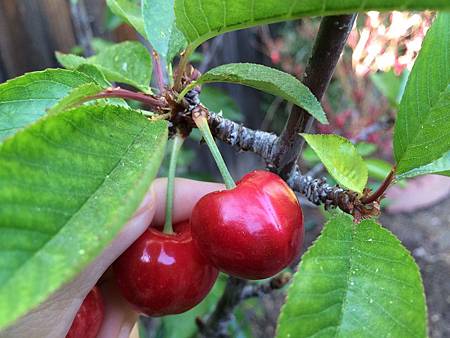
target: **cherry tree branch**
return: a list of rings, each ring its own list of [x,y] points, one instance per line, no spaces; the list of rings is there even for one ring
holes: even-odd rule
[[[230,277],[228,278],[224,293],[217,304],[215,309],[205,322],[201,318],[197,318],[196,322],[199,329],[200,334],[209,338],[225,338],[229,337],[228,332],[228,324],[232,319],[234,310],[238,304],[244,300],[255,297],[260,297],[273,291],[283,288],[290,280],[292,276],[290,272],[284,272],[271,279],[266,282],[259,284],[255,283],[249,284],[244,280],[234,277]]]
[[[353,25],[356,14],[351,15],[331,16],[323,18],[319,30],[313,49],[312,54],[308,62],[302,81],[311,91],[316,97],[320,101],[329,83]],[[303,109],[294,105],[283,131],[280,136],[277,146],[278,150],[271,166],[272,170],[276,170],[282,178],[287,179],[296,168],[297,160],[302,150],[304,140],[300,137],[299,133],[309,129],[314,119]]]
[[[222,141],[241,151],[250,151],[257,154],[263,158],[266,162],[270,162],[272,157],[273,149],[276,144],[278,137],[276,134],[258,130],[254,130],[246,127],[233,121],[223,118],[220,114],[209,112],[208,121],[213,135]]]

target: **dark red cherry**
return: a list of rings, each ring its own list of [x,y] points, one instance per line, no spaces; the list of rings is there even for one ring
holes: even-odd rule
[[[104,316],[104,305],[102,296],[99,288],[96,285],[88,294],[84,300],[74,319],[74,320],[65,338],[95,338],[100,330]]]
[[[174,226],[176,232],[172,234],[166,234],[154,228],[149,228],[113,263],[113,268],[119,288],[127,301],[138,311],[149,316],[161,316],[185,312],[201,302],[208,293],[216,281],[218,272],[200,253],[198,249],[193,243],[189,222],[185,221]]]
[[[194,208],[191,217],[192,236],[199,249],[210,262],[220,270],[234,276],[247,279],[263,279],[274,275],[286,267],[298,256],[303,240],[304,233],[302,210],[294,193],[280,177],[267,171],[254,171],[244,176],[237,184],[237,188],[209,193],[200,199]]]

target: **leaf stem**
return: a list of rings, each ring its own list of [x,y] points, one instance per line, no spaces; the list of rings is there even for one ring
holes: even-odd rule
[[[192,81],[189,85],[184,88],[179,94],[176,101],[178,102],[176,103],[180,103],[186,94],[196,86],[196,81]]]
[[[229,172],[221,154],[219,150],[211,133],[208,122],[205,115],[198,111],[193,113],[193,120],[197,127],[200,131],[208,146],[222,176],[227,189],[232,189],[236,187],[236,185],[230,173]]]
[[[85,98],[79,102],[82,103],[93,100],[105,98],[118,98],[129,99],[141,102],[149,106],[154,109],[162,109],[167,107],[167,102],[166,102],[160,98],[157,98],[143,93],[130,91],[130,90],[123,89],[119,87],[112,87],[107,89],[95,95],[85,97]]]
[[[167,185],[165,215],[164,233],[170,234],[173,233],[172,221],[173,207],[174,188],[174,184],[176,169],[177,160],[180,149],[183,143],[184,139],[181,135],[177,133],[174,138],[170,158]]]
[[[373,202],[379,199],[384,193],[394,180],[396,170],[396,166],[393,166],[393,167],[390,172],[386,178],[377,190],[372,194],[366,197],[361,198],[361,202],[364,204],[368,204]]]

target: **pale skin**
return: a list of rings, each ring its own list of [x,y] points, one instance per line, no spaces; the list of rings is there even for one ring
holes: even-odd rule
[[[155,180],[137,211],[114,240],[93,263],[89,266],[74,280],[60,289],[41,305],[17,321],[14,325],[0,333],[0,338],[36,338],[40,337],[55,338],[63,338],[69,329],[74,317],[84,298],[98,281],[105,301],[105,318],[99,334],[97,338],[128,338],[131,330],[137,319],[138,315],[119,294],[114,284],[112,272],[108,269],[117,257],[123,252],[146,230],[149,225],[163,225],[165,217],[165,199],[167,182],[165,178]],[[173,222],[176,223],[188,219],[195,204],[201,197],[210,192],[225,189],[222,184],[203,182],[177,178],[175,182]]]

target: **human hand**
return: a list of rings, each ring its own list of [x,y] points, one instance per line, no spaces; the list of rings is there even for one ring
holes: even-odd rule
[[[41,305],[20,319],[13,325],[0,333],[0,338],[64,338],[81,304],[85,297],[98,281],[105,303],[105,317],[98,338],[127,338],[138,316],[119,294],[108,268],[149,226],[160,226],[164,224],[165,214],[165,202],[167,179],[163,178],[155,180],[140,206],[131,219],[112,242],[76,279],[62,287]],[[206,194],[213,191],[224,189],[223,185],[214,183],[202,182],[178,178],[175,182],[173,217],[174,223],[189,219],[192,209],[199,199]]]

